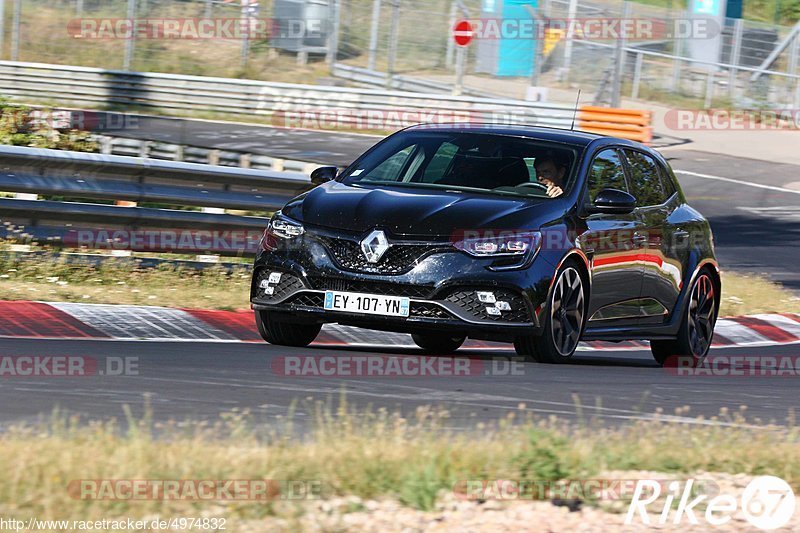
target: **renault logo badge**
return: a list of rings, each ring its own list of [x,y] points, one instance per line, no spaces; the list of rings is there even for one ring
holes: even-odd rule
[[[375,263],[379,262],[383,255],[389,248],[391,246],[386,237],[383,231],[375,230],[362,240],[360,244],[363,253],[369,263]]]

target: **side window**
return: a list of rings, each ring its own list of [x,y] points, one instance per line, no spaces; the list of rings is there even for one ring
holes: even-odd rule
[[[659,166],[661,176],[664,187],[665,192],[665,196],[668,198],[672,197],[677,191],[676,186],[673,180],[674,176],[669,168]]]
[[[624,172],[618,152],[614,149],[607,149],[596,155],[592,163],[588,184],[589,200],[593,204],[599,192],[604,189],[616,189],[627,192],[628,191],[625,180]]]
[[[630,167],[631,175],[631,194],[637,198],[637,207],[658,205],[664,202],[668,198],[661,179],[661,173],[658,166],[652,157],[637,151],[625,150],[626,157]]]
[[[421,181],[425,183],[433,183],[438,181],[445,175],[451,164],[455,155],[458,151],[458,147],[454,144],[447,142],[443,142],[439,147],[425,169]]]
[[[396,153],[384,161],[365,175],[364,179],[370,181],[379,181],[392,182],[401,181],[402,177],[401,174],[414,150],[416,149],[417,145],[411,145]]]

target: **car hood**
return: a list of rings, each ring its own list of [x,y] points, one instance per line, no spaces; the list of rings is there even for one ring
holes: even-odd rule
[[[449,236],[460,230],[480,228],[501,230],[536,229],[559,216],[555,204],[551,206],[549,200],[522,199],[509,196],[492,197],[487,195],[432,190],[423,188],[412,190],[386,187],[380,189],[345,185],[338,182],[330,182],[314,189],[287,204],[282,211],[289,217],[309,225],[358,232],[379,228],[396,235]]]

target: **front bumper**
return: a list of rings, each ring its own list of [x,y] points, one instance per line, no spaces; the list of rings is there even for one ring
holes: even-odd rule
[[[516,336],[540,333],[541,313],[555,269],[545,261],[535,260],[527,268],[500,271],[490,270],[494,260],[474,258],[454,249],[429,250],[409,269],[390,275],[373,272],[359,272],[360,265],[342,264],[341,258],[321,240],[307,238],[288,249],[261,252],[256,260],[251,291],[251,302],[254,310],[265,310],[291,315],[293,320],[323,323],[337,323],[397,332],[416,332],[428,330],[458,332],[476,338],[491,340],[513,340]],[[324,310],[325,291],[333,291],[409,297],[409,317],[394,317]],[[507,303],[501,312],[488,310],[495,306],[480,301],[477,292],[491,292],[497,301]],[[270,284],[269,277],[276,274],[280,273],[280,281]]]

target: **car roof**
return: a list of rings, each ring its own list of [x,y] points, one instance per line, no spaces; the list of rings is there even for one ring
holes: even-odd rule
[[[403,131],[424,131],[466,133],[479,133],[518,136],[585,146],[596,140],[605,138],[619,140],[598,134],[564,129],[537,126],[519,125],[473,124],[420,124],[408,128]]]

